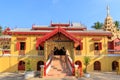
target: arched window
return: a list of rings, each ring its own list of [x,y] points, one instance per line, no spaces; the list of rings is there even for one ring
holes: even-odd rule
[[[114,72],[117,68],[118,66],[119,68],[118,63],[117,61],[113,61],[112,64],[112,69]]]
[[[44,65],[44,62],[42,61],[38,61],[37,64],[37,71],[40,71],[41,69],[41,67],[39,66]]]
[[[18,70],[25,70],[25,62],[23,61],[19,61],[18,66]]]
[[[101,63],[99,61],[95,61],[94,64],[94,70],[101,70]]]

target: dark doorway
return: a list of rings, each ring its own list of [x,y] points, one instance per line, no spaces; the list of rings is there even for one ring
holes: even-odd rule
[[[56,47],[54,47],[54,55],[66,55],[66,51],[64,47],[63,47],[60,49],[59,49]]]
[[[101,68],[101,63],[99,61],[95,61],[94,64],[94,70],[99,70],[100,72]]]
[[[113,61],[112,64],[112,70],[115,71],[118,67],[118,62],[117,61]]]
[[[25,70],[25,62],[24,61],[20,61],[18,64],[18,70]]]
[[[40,71],[41,69],[41,67],[39,66],[44,65],[44,62],[42,61],[38,61],[37,66],[37,71]]]

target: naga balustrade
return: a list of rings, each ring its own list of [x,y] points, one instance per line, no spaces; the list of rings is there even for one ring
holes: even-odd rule
[[[53,56],[54,55],[50,55],[48,60],[44,66],[44,76],[46,76],[46,73],[47,75],[51,67],[51,64]]]
[[[67,63],[68,66],[72,74],[73,76],[75,71],[74,63],[71,58],[70,56],[66,55]]]

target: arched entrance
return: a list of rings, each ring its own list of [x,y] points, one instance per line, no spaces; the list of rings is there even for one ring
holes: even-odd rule
[[[82,66],[81,61],[76,61],[75,64],[78,65],[80,66],[77,68],[81,68]]]
[[[18,70],[25,70],[25,62],[23,61],[19,61],[18,66]]]
[[[118,66],[118,62],[117,61],[113,61],[112,64],[112,70],[115,71]]]
[[[99,70],[100,72],[101,68],[101,63],[99,61],[95,61],[94,64],[94,70]]]
[[[41,67],[39,66],[44,65],[44,62],[42,61],[38,61],[37,64],[37,71],[40,71],[41,69]]]
[[[81,77],[82,75],[82,65],[81,61],[77,60],[75,63],[75,65],[79,65],[78,68],[78,72],[79,70],[78,74],[79,73]]]
[[[56,47],[54,47],[54,55],[66,55],[66,51],[64,47],[61,47],[61,49],[59,49]]]

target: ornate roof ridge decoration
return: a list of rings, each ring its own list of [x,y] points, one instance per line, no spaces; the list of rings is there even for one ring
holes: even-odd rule
[[[73,34],[70,34],[67,32],[62,28],[59,27],[53,30],[53,31],[49,33],[37,40],[37,44],[36,45],[38,48],[39,44],[40,44],[44,42],[58,33],[62,33],[62,34],[70,39],[75,42],[79,42],[79,40],[73,36],[71,35]]]
[[[75,42],[80,41],[71,35],[73,34],[70,34],[67,32],[62,28],[59,27],[55,29],[51,32],[47,34],[41,38],[42,40],[42,38],[46,40],[52,37],[53,36],[58,33],[62,33],[64,35]]]

